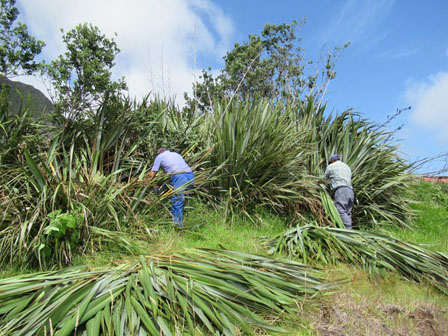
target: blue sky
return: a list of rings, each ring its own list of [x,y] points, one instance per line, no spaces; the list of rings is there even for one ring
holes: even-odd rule
[[[82,22],[90,22],[97,26],[108,36],[114,36],[121,50],[114,73],[117,77],[125,76],[130,88],[130,93],[138,97],[150,91],[177,97],[182,105],[182,93],[190,89],[201,68],[211,67],[217,72],[223,65],[222,58],[235,42],[243,43],[249,34],[259,34],[266,23],[278,24],[306,18],[306,24],[299,30],[307,58],[317,60],[324,47],[330,48],[347,42],[351,43],[336,65],[337,77],[331,84],[327,94],[328,108],[337,112],[351,107],[369,119],[382,122],[398,108],[413,107],[395,120],[392,126],[405,125],[397,134],[402,155],[411,160],[448,152],[448,1],[444,0],[346,0],[277,0],[134,0],[130,1],[112,0],[19,0],[18,5],[22,15],[18,18],[27,24],[33,34],[48,43],[41,57],[49,61],[64,51],[59,28],[69,29]],[[40,79],[23,79],[40,88],[45,88]],[[441,167],[440,161],[434,167]]]
[[[306,18],[306,22],[301,31],[304,47],[310,58],[317,58],[323,46],[330,47],[350,41],[351,43],[339,60],[336,67],[337,77],[331,84],[327,96],[329,108],[339,111],[352,107],[370,119],[382,122],[398,108],[412,107],[411,111],[405,111],[392,123],[392,128],[404,125],[396,135],[403,155],[411,160],[448,152],[448,85],[441,87],[442,95],[433,98],[441,100],[441,107],[434,119],[427,122],[421,121],[434,106],[422,106],[414,99],[419,88],[425,87],[429,90],[436,85],[431,79],[434,76],[448,73],[448,1],[431,1],[403,0],[399,1],[363,0],[335,1],[328,0],[310,1],[238,1],[228,0],[220,2],[224,11],[230,14],[236,25],[238,39],[243,40],[248,34],[260,32],[265,23],[279,23]]]

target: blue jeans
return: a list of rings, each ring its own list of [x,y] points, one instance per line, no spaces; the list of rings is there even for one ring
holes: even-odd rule
[[[185,190],[192,188],[193,180],[195,175],[191,172],[192,173],[184,173],[176,174],[171,176],[171,183],[173,190],[174,188],[174,193],[171,199],[171,213],[173,217],[173,222],[178,223],[183,223],[183,210],[185,199]]]

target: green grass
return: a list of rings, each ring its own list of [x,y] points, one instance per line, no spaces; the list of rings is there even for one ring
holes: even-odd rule
[[[147,235],[138,234],[138,239],[135,243],[139,245],[140,253],[145,255],[172,254],[190,248],[198,248],[225,249],[263,255],[267,255],[266,250],[261,242],[261,237],[271,237],[282,232],[287,224],[285,219],[265,211],[260,211],[252,221],[247,218],[236,218],[230,223],[226,221],[224,211],[211,208],[198,200],[192,199],[185,210],[185,228],[181,230],[176,229],[172,223],[166,220],[170,217],[168,212],[160,213],[157,217],[146,221]],[[83,265],[87,264],[93,267],[98,267],[118,263],[122,259],[138,258],[111,246],[92,254],[75,258],[74,265]]]
[[[411,308],[422,303],[430,303],[442,307],[448,305],[448,297],[429,285],[405,280],[400,275],[389,272],[385,273],[386,277],[374,277],[370,276],[360,268],[344,264],[340,264],[326,269],[332,281],[346,277],[348,282],[342,286],[342,291],[364,299],[368,298],[374,301],[380,301],[384,303],[400,305],[407,308]]]
[[[260,243],[260,236],[272,236],[281,232],[285,227],[285,222],[280,218],[266,212],[258,213],[255,223],[246,218],[237,218],[231,223],[226,222],[223,212],[218,210],[213,210],[198,202],[194,202],[187,210],[187,217],[184,230],[176,230],[169,225],[161,226],[158,227],[159,234],[154,244],[148,246],[149,252],[165,252],[169,253],[186,248],[222,248],[252,253],[267,254]]]
[[[416,201],[412,205],[413,209],[417,212],[417,216],[413,221],[413,226],[411,229],[392,227],[384,229],[386,233],[392,234],[396,238],[410,241],[421,245],[433,250],[441,252],[448,253],[448,185],[441,183],[423,182],[417,182],[410,191],[412,198]]]

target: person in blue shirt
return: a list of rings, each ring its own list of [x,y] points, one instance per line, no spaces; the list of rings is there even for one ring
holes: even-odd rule
[[[185,190],[192,187],[194,179],[194,175],[192,170],[185,161],[181,155],[175,152],[172,152],[163,147],[158,149],[158,154],[156,157],[150,173],[150,178],[154,177],[157,172],[161,169],[166,173],[170,175],[171,185],[174,191],[171,201],[171,213],[173,217],[173,221],[179,229],[183,227],[183,209],[185,201]]]
[[[330,187],[333,193],[333,198],[335,205],[346,228],[351,230],[352,226],[352,212],[354,200],[354,195],[353,188],[351,184],[351,180],[352,174],[349,166],[341,161],[339,155],[333,154],[330,158],[330,163],[327,167],[323,178],[329,179],[331,183]]]

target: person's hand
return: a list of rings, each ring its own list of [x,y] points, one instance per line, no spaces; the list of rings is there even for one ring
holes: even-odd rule
[[[324,178],[321,178],[317,180],[317,183],[320,185],[327,185],[329,182],[329,180]]]

